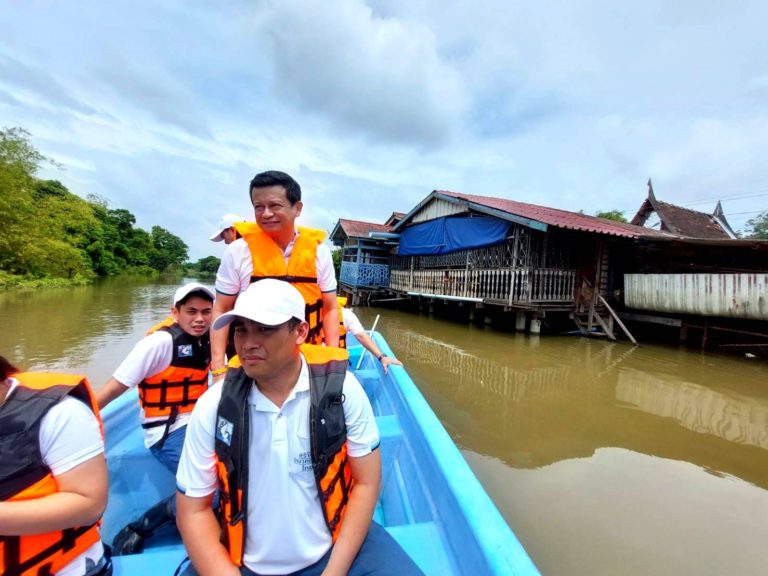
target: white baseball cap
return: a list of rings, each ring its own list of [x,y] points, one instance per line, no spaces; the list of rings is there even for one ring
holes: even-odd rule
[[[175,291],[173,301],[173,306],[176,307],[179,301],[180,301],[193,292],[202,292],[208,295],[212,301],[215,299],[215,294],[211,289],[200,283],[196,282],[191,282],[180,287]]]
[[[218,225],[218,232],[208,239],[212,241],[217,242],[224,240],[222,235],[224,231],[231,227],[237,222],[241,222],[245,221],[245,219],[235,214],[226,214],[220,218]]]
[[[263,279],[252,284],[242,293],[238,296],[233,310],[223,314],[214,322],[213,329],[219,329],[229,324],[236,318],[244,318],[264,325],[273,326],[282,324],[293,318],[305,320],[305,301],[301,294],[294,286],[287,282],[274,279]]]

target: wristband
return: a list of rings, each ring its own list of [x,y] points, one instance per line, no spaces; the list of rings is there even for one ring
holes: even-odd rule
[[[381,362],[383,358],[387,357],[387,355],[383,353],[378,356],[378,360]]]
[[[218,376],[224,374],[228,371],[228,367],[223,367],[211,371],[212,376]]]

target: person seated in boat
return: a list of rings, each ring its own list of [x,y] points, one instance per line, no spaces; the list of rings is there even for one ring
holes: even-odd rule
[[[340,321],[339,330],[339,337],[340,347],[346,348],[346,334],[349,333],[356,337],[357,341],[366,349],[381,363],[385,373],[388,373],[388,366],[393,365],[402,366],[402,362],[383,353],[371,337],[363,327],[358,317],[350,308],[346,307],[348,300],[346,297],[337,297],[339,308]]]
[[[337,284],[330,250],[323,243],[325,231],[295,226],[296,219],[302,212],[301,188],[293,178],[284,172],[268,171],[256,175],[249,184],[249,196],[255,212],[256,226],[241,239],[236,240],[226,248],[219,267],[215,284],[217,295],[214,307],[214,320],[226,312],[232,310],[239,295],[252,283],[264,278],[276,278],[288,281],[302,292],[306,305],[305,317],[310,329],[307,342],[318,344],[323,341],[329,346],[338,347],[337,303],[335,295]],[[225,352],[228,329],[212,330],[212,369],[215,381],[222,378],[226,372]]]
[[[208,239],[214,242],[219,242],[223,240],[227,246],[250,231],[256,224],[252,222],[248,222],[243,218],[234,214],[225,214],[220,219],[218,225],[218,232]]]
[[[98,524],[107,502],[108,478],[99,411],[85,375],[21,372],[0,355],[0,508],[0,574],[9,575],[43,574],[61,576],[94,576],[112,574],[112,565],[101,542]]]
[[[138,342],[104,386],[95,393],[99,407],[103,408],[130,388],[138,386],[138,397],[142,412],[141,417],[145,445],[162,465],[175,475],[184,441],[187,424],[196,401],[208,388],[210,361],[210,347],[209,330],[212,316],[214,292],[202,284],[195,282],[180,286],[175,292],[170,317],[152,328],[144,338]],[[173,521],[175,513],[175,499],[173,494],[149,510],[143,517],[128,525],[112,542],[116,555],[141,551],[144,538],[151,536],[157,528]]]
[[[218,328],[231,324],[241,366],[230,368],[224,381],[216,384],[199,399],[191,419],[177,477],[177,524],[193,565],[184,574],[219,575],[252,574],[357,574],[400,575],[421,574],[420,570],[387,532],[371,520],[381,488],[381,465],[378,430],[369,401],[357,379],[347,369],[348,351],[339,348],[304,344],[310,328],[304,317],[305,301],[297,288],[281,280],[266,279],[256,282],[240,295],[232,311],[225,313],[213,323]],[[221,489],[219,520],[210,506],[216,488]]]

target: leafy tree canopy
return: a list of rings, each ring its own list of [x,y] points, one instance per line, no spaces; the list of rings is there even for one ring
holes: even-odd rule
[[[615,210],[611,210],[609,211],[600,211],[596,212],[595,216],[606,219],[620,222],[627,223],[627,219],[624,215],[623,211]]]
[[[745,224],[749,227],[745,232],[744,238],[768,240],[768,211],[764,211],[756,217],[748,220]]]
[[[182,264],[186,260],[188,248],[181,239],[159,226],[154,226],[151,233],[135,226],[136,218],[130,211],[120,208],[110,208],[108,200],[99,196],[89,196],[87,200],[73,194],[58,180],[39,180],[36,175],[41,163],[49,160],[31,145],[28,132],[21,128],[0,129],[0,215],[0,271],[19,276],[87,279],[96,276],[114,275],[124,272],[157,273]]]

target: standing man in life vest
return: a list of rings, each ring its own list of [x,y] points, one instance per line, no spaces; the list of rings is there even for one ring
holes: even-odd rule
[[[330,250],[322,243],[325,237],[324,231],[300,227],[296,229],[295,220],[302,212],[301,189],[298,183],[285,172],[267,171],[256,175],[249,184],[249,192],[258,226],[228,246],[222,258],[215,284],[217,294],[214,310],[214,319],[233,309],[239,294],[245,291],[251,283],[268,277],[288,281],[300,291],[305,301],[305,318],[309,325],[308,342],[318,344],[323,341],[329,346],[338,347],[338,312],[335,292],[337,284]],[[228,329],[212,330],[212,370],[215,380],[222,378],[226,372],[225,353]]]
[[[107,504],[108,483],[100,416],[85,376],[20,372],[0,355],[0,575],[106,576],[112,573],[111,561],[105,555],[99,532],[98,522]]]
[[[230,368],[224,381],[216,384],[199,401],[191,419],[177,477],[177,523],[194,567],[185,574],[216,575],[290,574],[295,575],[344,574],[410,575],[422,574],[405,552],[372,517],[381,487],[381,464],[378,432],[370,403],[359,382],[347,369],[348,352],[339,348],[303,344],[310,329],[305,319],[305,300],[297,289],[284,281],[265,279],[252,284],[238,299],[233,311],[223,314],[215,323],[217,328],[231,324],[241,368]],[[215,489],[220,488],[219,521],[210,506]]]
[[[209,288],[194,281],[175,290],[170,321],[164,321],[152,329],[132,350],[105,385],[96,392],[96,399],[101,408],[134,386],[138,387],[142,414],[141,418],[145,445],[160,463],[175,476],[183,445],[187,424],[196,401],[207,390],[210,366],[210,347],[209,330],[212,317],[214,294]],[[128,525],[115,539],[113,545],[116,554],[127,554],[141,549],[144,538],[151,536],[157,528],[173,520],[175,513],[175,497],[171,496],[150,509],[141,519]]]

